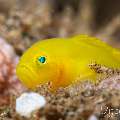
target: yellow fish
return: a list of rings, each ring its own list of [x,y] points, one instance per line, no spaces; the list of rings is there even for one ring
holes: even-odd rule
[[[91,80],[96,83],[96,78],[98,73],[94,70],[90,68],[90,64],[96,63],[96,64],[104,66],[109,68],[118,69],[120,68],[120,51],[114,48],[113,48],[102,41],[96,38],[85,35],[80,35],[70,38],[56,38],[40,41],[36,43],[25,52],[21,58],[19,63],[18,63],[16,71],[19,78],[28,88],[30,88],[34,89],[37,85],[44,84],[51,81],[51,85],[52,89],[57,89],[60,87],[66,87],[66,86],[74,84],[76,81]]]

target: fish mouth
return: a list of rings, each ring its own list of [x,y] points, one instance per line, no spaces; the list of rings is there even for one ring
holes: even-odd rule
[[[20,64],[17,66],[16,73],[18,77],[22,82],[23,84],[29,88],[35,88],[39,81],[37,74],[34,72],[35,71],[31,69],[28,65],[24,64]]]

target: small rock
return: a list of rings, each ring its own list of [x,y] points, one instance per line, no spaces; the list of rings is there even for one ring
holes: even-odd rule
[[[98,120],[98,119],[95,115],[91,115],[88,120]]]
[[[46,102],[45,98],[42,96],[36,93],[32,92],[30,93],[23,93],[18,99],[17,97],[16,104],[16,112],[22,116],[30,118],[28,117],[30,117],[32,112],[39,109],[44,106],[45,106]]]

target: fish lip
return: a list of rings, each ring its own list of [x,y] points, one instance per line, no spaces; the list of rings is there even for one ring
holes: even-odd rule
[[[28,66],[30,65],[24,64],[18,64],[16,71],[16,73],[20,81],[27,87],[31,89],[35,89],[37,85],[37,82],[39,79],[38,75],[37,75],[31,67]]]
[[[37,78],[37,75],[36,74],[28,65],[24,64],[18,64],[18,70],[20,68],[24,68],[30,72],[31,74]]]

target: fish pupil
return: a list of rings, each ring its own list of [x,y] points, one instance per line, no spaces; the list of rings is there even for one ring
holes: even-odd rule
[[[46,59],[45,57],[40,57],[38,58],[39,62],[44,63],[45,63]]]

